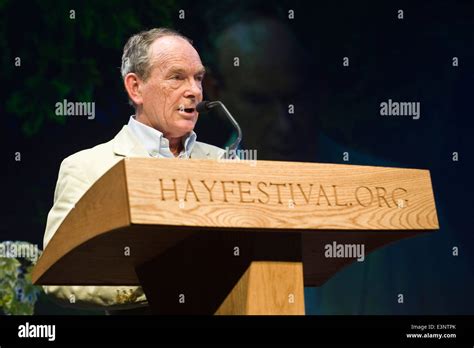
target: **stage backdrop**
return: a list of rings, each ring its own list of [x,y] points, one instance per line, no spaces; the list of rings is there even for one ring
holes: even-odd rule
[[[122,49],[128,37],[141,30],[164,26],[174,28],[192,39],[208,71],[204,86],[206,98],[223,101],[241,124],[244,134],[242,148],[257,149],[258,159],[322,162],[423,168],[431,171],[440,227],[439,232],[390,245],[347,267],[321,288],[306,288],[307,314],[465,314],[474,312],[474,267],[472,213],[472,136],[472,103],[474,26],[472,2],[424,1],[417,3],[329,1],[323,4],[295,1],[114,1],[19,1],[5,0],[0,2],[0,35],[2,91],[0,138],[3,162],[0,241],[25,241],[41,249],[47,213],[51,207],[58,170],[62,159],[75,152],[111,140],[133,112],[127,102],[119,71]],[[0,283],[5,295],[0,300],[3,313],[32,313],[36,301],[35,313],[89,313],[59,308],[30,285],[27,277],[15,271],[18,266],[28,275],[30,260],[0,257]],[[224,119],[214,115],[201,117],[196,128],[199,140],[223,147],[233,138],[232,128]],[[58,113],[57,103],[86,102],[95,110],[88,115],[76,116]]]

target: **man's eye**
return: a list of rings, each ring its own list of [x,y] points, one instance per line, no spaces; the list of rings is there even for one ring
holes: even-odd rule
[[[204,77],[204,75],[198,75],[196,78],[197,81],[203,81]]]
[[[175,80],[181,80],[184,78],[180,75],[173,75],[171,78]]]

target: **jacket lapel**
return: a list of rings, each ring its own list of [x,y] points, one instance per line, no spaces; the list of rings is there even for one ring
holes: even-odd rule
[[[115,154],[119,156],[132,157],[150,157],[145,148],[141,145],[139,141],[131,132],[127,125],[124,125],[120,132],[117,134],[113,140],[113,149]]]

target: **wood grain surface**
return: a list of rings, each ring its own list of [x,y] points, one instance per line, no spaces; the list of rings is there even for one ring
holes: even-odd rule
[[[159,313],[176,312],[176,308],[190,312],[226,314],[304,314],[303,286],[320,286],[343,267],[355,262],[354,258],[325,257],[324,249],[330,243],[364,245],[366,254],[384,245],[404,238],[426,234],[439,228],[430,174],[428,170],[328,164],[259,161],[221,162],[217,161],[139,158],[126,158],[114,166],[92,186],[69,213],[49,243],[34,269],[32,278],[35,284],[103,285],[140,285],[140,279],[152,289],[160,289],[149,294]],[[191,296],[199,296],[202,303],[196,307],[196,301],[190,301],[187,306],[172,307],[169,299],[175,299],[178,287],[185,288]],[[242,251],[239,263],[229,251],[237,247]],[[207,284],[215,289],[211,293]]]
[[[125,160],[132,222],[138,224],[181,225],[207,227],[277,229],[373,230],[430,230],[439,228],[429,171],[425,170],[347,165],[288,162],[257,161],[255,166],[248,162],[222,162],[206,160],[150,159],[129,158]]]

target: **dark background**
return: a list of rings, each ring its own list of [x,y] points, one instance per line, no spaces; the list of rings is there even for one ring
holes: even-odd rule
[[[298,1],[15,1],[2,0],[0,4],[0,36],[2,91],[0,139],[3,163],[0,240],[24,240],[41,246],[47,214],[51,207],[59,165],[67,155],[112,139],[134,111],[128,106],[119,71],[122,49],[128,37],[141,30],[163,26],[174,28],[192,39],[210,73],[205,82],[205,93],[209,99],[221,99],[241,123],[244,131],[243,148],[257,148],[259,159],[290,160],[420,168],[430,169],[441,229],[436,233],[399,242],[369,255],[364,263],[356,263],[344,269],[322,287],[306,289],[307,312],[311,314],[466,314],[474,312],[473,243],[472,229],[473,200],[471,156],[473,86],[474,6],[472,1],[367,2],[329,1],[318,4]],[[209,116],[200,120],[196,129],[200,141],[224,147],[233,134],[230,127],[222,118]],[[417,121],[407,117],[381,117],[378,105],[388,100],[421,102],[421,117]],[[96,118],[55,116],[55,103],[63,101],[95,101]],[[238,77],[232,74],[226,55],[236,51],[243,52]],[[290,103],[295,105],[295,115],[287,116],[284,111]],[[342,65],[342,57],[350,57],[349,68]],[[397,303],[397,294],[404,294],[405,304]],[[452,57],[459,57],[459,66],[453,68]],[[294,10],[295,19],[288,20],[288,9]],[[21,57],[21,67],[14,67],[15,57]],[[350,162],[343,162],[343,152],[349,152]],[[397,19],[398,9],[404,10],[404,19]],[[452,256],[453,246],[459,247],[459,256]],[[185,10],[185,20],[178,18],[180,9]],[[15,152],[21,152],[21,161],[15,161]],[[71,9],[75,10],[75,20],[68,17]],[[453,161],[453,152],[459,153],[459,161]],[[238,41],[222,40],[226,35]]]

